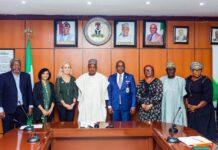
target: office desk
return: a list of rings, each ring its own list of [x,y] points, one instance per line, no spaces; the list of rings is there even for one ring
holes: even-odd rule
[[[17,148],[24,149],[47,149],[51,148],[53,150],[67,150],[71,149],[78,150],[112,150],[116,149],[123,150],[154,150],[152,149],[172,150],[176,149],[181,150],[188,150],[192,148],[182,143],[172,144],[166,142],[166,138],[169,136],[168,131],[172,124],[160,123],[151,123],[147,122],[143,123],[133,121],[131,122],[111,122],[115,128],[97,129],[79,129],[77,123],[53,123],[44,125],[43,129],[37,129],[36,132],[40,137],[40,142],[33,144],[27,143],[27,140],[33,133],[20,130],[16,129],[4,135],[4,136],[0,141],[0,149],[4,147],[4,150],[13,150]],[[185,127],[178,126],[179,131],[176,137],[184,136],[188,136],[199,135],[197,132],[189,128]],[[216,144],[212,144],[212,149],[216,150],[218,147]]]

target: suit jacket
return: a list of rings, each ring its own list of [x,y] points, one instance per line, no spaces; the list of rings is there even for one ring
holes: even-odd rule
[[[155,35],[154,33],[151,41],[150,40],[150,39],[152,35],[152,34],[149,34],[146,39],[146,43],[151,42],[159,42],[163,42],[163,38],[162,35],[161,35],[157,33],[155,33]]]
[[[33,91],[33,101],[34,107],[33,111],[34,111],[33,115],[35,120],[39,120],[41,118],[42,114],[43,113],[39,110],[38,106],[41,105],[44,109],[44,100],[43,91],[42,82],[40,81],[36,83],[35,83]],[[51,103],[54,102],[55,104],[55,99],[56,99],[55,95],[54,86],[53,84],[49,82],[51,91],[51,95],[50,100],[49,108],[51,107]],[[53,118],[53,113],[49,116],[52,116]]]
[[[15,81],[13,75],[11,71],[10,71],[0,75],[0,107],[3,107],[4,111],[9,114],[11,114],[15,112],[17,108],[18,99],[18,95]],[[30,76],[29,74],[22,72],[20,74],[20,88],[23,100],[23,105],[25,110],[27,111],[29,107],[29,105],[32,105],[32,97],[33,99],[32,92],[32,88]]]
[[[120,90],[117,83],[117,73],[116,73],[112,75],[111,75],[108,80],[109,80],[108,93],[109,97],[108,106],[112,106],[113,111],[114,110],[118,110],[120,109],[119,104],[119,95],[121,95],[121,102],[122,110],[130,110],[131,107],[135,107],[136,105],[136,90],[135,81],[133,75],[126,73],[124,73],[122,85]],[[129,93],[128,91],[129,89]]]

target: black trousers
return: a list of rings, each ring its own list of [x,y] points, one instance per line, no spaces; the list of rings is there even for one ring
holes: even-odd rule
[[[5,117],[3,120],[3,127],[4,133],[5,133],[13,129],[14,129],[15,125],[17,129],[19,127],[21,127],[19,126],[25,125],[27,120],[26,116],[21,107],[22,106],[18,106],[16,110],[13,114],[7,114],[6,112]],[[15,122],[14,120],[15,119],[19,122]]]
[[[61,122],[70,122],[74,120],[74,117],[75,107],[71,110],[67,110],[66,108],[61,105],[63,104],[58,104],[58,110],[59,118]]]

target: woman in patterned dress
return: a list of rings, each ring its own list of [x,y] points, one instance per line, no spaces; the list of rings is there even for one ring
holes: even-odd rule
[[[139,83],[137,90],[137,100],[140,106],[139,113],[139,120],[142,121],[161,121],[161,103],[163,91],[163,88],[162,83],[159,79],[154,77],[154,70],[153,66],[149,65],[147,65],[144,67],[144,71],[145,79],[141,80]]]

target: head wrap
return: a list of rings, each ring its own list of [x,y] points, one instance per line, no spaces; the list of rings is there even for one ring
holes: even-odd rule
[[[196,69],[202,69],[203,67],[201,63],[199,62],[192,62],[190,66],[190,68],[191,70]]]

